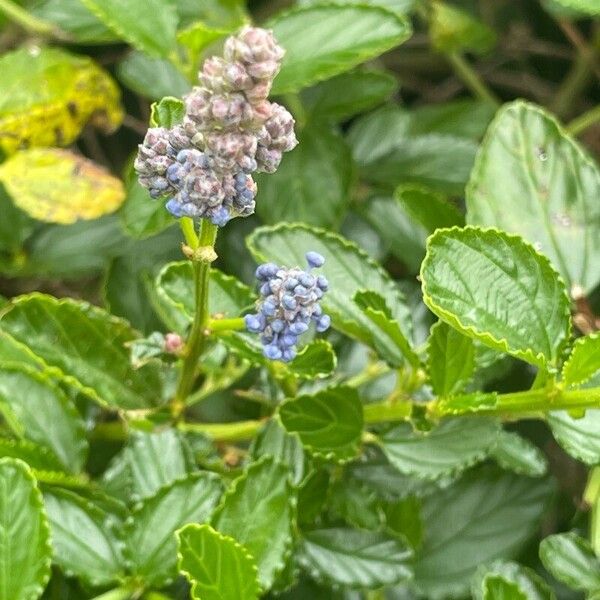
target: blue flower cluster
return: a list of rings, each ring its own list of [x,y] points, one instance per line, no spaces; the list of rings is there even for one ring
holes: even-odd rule
[[[329,316],[323,313],[319,301],[328,288],[328,282],[324,276],[311,273],[312,269],[321,267],[326,260],[317,252],[307,252],[308,272],[297,267],[288,269],[271,263],[261,264],[255,272],[259,283],[260,298],[257,306],[258,313],[246,315],[245,320],[246,327],[249,332],[261,334],[264,355],[271,360],[291,361],[295,356],[297,351],[296,344],[300,335],[308,330],[310,322],[313,321],[317,332],[323,332],[329,328],[331,320]]]

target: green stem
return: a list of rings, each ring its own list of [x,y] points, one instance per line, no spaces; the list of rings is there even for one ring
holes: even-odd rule
[[[177,427],[180,431],[199,433],[219,441],[228,441],[232,442],[250,439],[255,436],[264,423],[262,420],[249,420],[229,423],[190,423],[180,422]]]
[[[193,250],[195,250],[199,247],[200,243],[198,236],[195,229],[194,221],[189,217],[182,217],[179,221],[187,245]]]
[[[134,592],[129,588],[121,587],[123,588],[116,588],[98,596],[97,596],[91,600],[129,600]]]
[[[194,277],[195,310],[194,319],[186,345],[182,368],[175,396],[172,405],[173,417],[178,418],[184,410],[186,399],[192,390],[196,377],[196,371],[198,360],[203,350],[209,321],[208,294],[210,266],[215,257],[214,246],[218,228],[205,219],[201,223],[200,234],[197,247],[193,248],[195,252],[192,260]],[[181,224],[185,235],[190,233],[187,225]],[[194,242],[194,238],[190,238],[190,242]]]
[[[597,123],[600,122],[600,104],[590,110],[582,114],[569,123],[566,127],[567,132],[572,135],[575,136]]]
[[[591,506],[590,537],[590,542],[597,556],[600,556],[600,467],[594,467],[591,472],[584,494],[584,501]]]
[[[469,89],[479,98],[483,101],[489,103],[495,107],[499,107],[501,103],[499,99],[487,86],[464,57],[457,53],[452,53],[448,55],[448,59],[457,74]]]
[[[235,331],[244,330],[246,329],[244,318],[240,317],[239,318],[219,319],[211,319],[208,324],[208,329],[212,332]]]
[[[46,36],[52,36],[67,41],[69,37],[54,25],[32,15],[23,8],[11,0],[0,0],[0,12],[4,13],[7,17],[27,31],[36,34]]]

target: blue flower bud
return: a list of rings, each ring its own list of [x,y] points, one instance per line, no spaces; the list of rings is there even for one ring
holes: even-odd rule
[[[317,332],[323,332],[327,330],[330,326],[331,322],[329,315],[321,315],[323,316],[319,317],[316,323],[316,328]]]
[[[247,330],[253,333],[258,333],[262,331],[263,327],[261,327],[261,323],[257,315],[249,314],[244,317],[244,319]]]
[[[282,356],[282,352],[277,346],[273,345],[267,345],[263,347],[263,352],[266,357],[272,360],[279,360]]]
[[[329,286],[328,280],[323,276],[323,275],[319,275],[317,278],[317,286],[322,290],[326,292]]]
[[[294,297],[287,294],[285,294],[282,298],[282,304],[286,309],[290,310],[294,310],[297,306],[297,302],[295,298]]]
[[[177,218],[184,216],[183,206],[173,197],[166,202],[165,207],[171,214]]]
[[[322,255],[318,253],[313,251],[308,251],[305,256],[308,264],[310,268],[318,268],[324,265],[325,260]]]
[[[285,327],[285,323],[283,320],[279,319],[275,319],[270,324],[271,328],[275,333],[279,333],[283,331]]]
[[[290,325],[289,329],[293,334],[298,335],[302,334],[308,330],[308,325],[302,321],[298,321]]]

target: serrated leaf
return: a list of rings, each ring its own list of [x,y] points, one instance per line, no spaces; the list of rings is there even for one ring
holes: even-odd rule
[[[176,44],[176,33],[178,18],[174,3],[170,0],[131,0],[125,3],[118,0],[82,0],[80,1],[113,32],[133,46],[154,56],[168,57],[175,48]]]
[[[332,127],[320,125],[305,127],[299,135],[299,144],[293,151],[286,154],[276,173],[257,176],[257,212],[265,223],[277,223],[283,221],[300,221],[319,226],[338,227],[343,217],[350,197],[350,188],[353,177],[353,165],[351,153],[343,138]],[[311,173],[311,177],[306,177],[307,172]]]
[[[414,431],[409,424],[398,425],[381,436],[382,449],[390,462],[402,473],[426,479],[434,479],[457,472],[485,459],[496,442],[500,428],[496,421],[482,417],[466,417],[458,419],[449,419],[442,422],[432,431],[425,433]]]
[[[422,186],[406,184],[398,187],[393,195],[413,220],[421,225],[428,234],[433,233],[436,229],[445,227],[460,226],[464,225],[464,218],[456,206],[452,204],[441,194]]]
[[[187,476],[190,467],[189,453],[181,434],[174,429],[165,429],[156,433],[134,432],[131,437],[131,441],[125,450],[123,459],[129,465],[132,481],[132,488],[137,500],[153,496],[160,488],[170,485],[176,480]]]
[[[555,364],[570,330],[569,303],[563,283],[546,258],[520,238],[497,230],[467,227],[438,230],[428,241],[426,257],[421,270],[424,301],[432,311],[459,331],[484,343],[543,368]]]
[[[304,91],[302,95],[303,102],[309,112],[309,120],[330,120],[336,122],[343,121],[382,103],[392,95],[398,86],[394,76],[384,71],[357,70],[339,75]],[[340,89],[344,89],[344,95],[339,94]]]
[[[600,209],[596,200],[600,193],[600,171],[583,150],[563,130],[552,116],[537,106],[521,101],[517,101],[503,107],[498,113],[488,130],[475,164],[467,190],[467,221],[472,224],[496,226],[504,230],[520,234],[547,255],[562,275],[570,290],[575,284],[590,292],[600,280],[600,239],[597,233],[597,225],[600,221]]]
[[[288,467],[291,473],[293,484],[298,485],[304,478],[307,467],[306,462],[307,462],[302,445],[297,436],[288,434],[276,419],[270,419],[253,440],[250,449],[250,453],[253,459],[257,460],[266,455],[272,456],[276,462],[280,463]]]
[[[469,51],[484,55],[495,45],[496,37],[495,31],[464,10],[445,2],[435,2],[430,6],[431,12],[429,18],[429,33],[433,48],[441,52],[450,53]]]
[[[341,520],[351,527],[361,528],[369,530],[377,530],[381,528],[383,517],[383,512],[380,507],[379,500],[375,492],[363,486],[357,486],[353,480],[340,480],[325,488],[328,516],[334,522]]]
[[[66,150],[40,148],[21,151],[15,154],[0,166],[0,179],[16,206],[35,219],[51,223],[70,224],[80,219],[89,220],[111,213],[118,209],[125,199],[125,192],[121,181],[113,176],[108,171],[89,160]]]
[[[545,568],[558,580],[564,583],[573,589],[591,592],[600,590],[600,562],[589,542],[574,532],[551,535],[541,541],[539,551],[540,558]]]
[[[47,448],[24,439],[8,439],[0,436],[0,458],[12,458],[21,460],[26,463],[34,471],[61,471],[64,467],[52,452]]]
[[[591,466],[597,465],[600,461],[600,410],[591,409],[586,411],[584,416],[577,418],[572,417],[565,411],[553,412],[548,415],[548,423],[555,438],[568,454],[581,461]]]
[[[156,58],[139,51],[132,51],[117,66],[117,76],[124,85],[135,92],[152,100],[159,100],[168,95],[180,97],[192,90],[189,82],[176,68],[171,62],[165,59]]]
[[[187,27],[177,32],[177,41],[188,50],[188,58],[190,63],[194,65],[198,63],[201,55],[203,51],[207,50],[209,46],[228,34],[232,30],[228,29],[217,29],[210,27],[203,21],[195,21]]]
[[[422,504],[422,518],[426,525],[423,545],[417,556],[415,567],[415,583],[418,591],[432,600],[461,597],[466,594],[471,576],[479,565],[500,558],[512,558],[538,526],[552,490],[550,482],[544,479],[530,479],[492,469],[483,468],[470,471],[457,482],[446,488],[424,498]]]
[[[147,499],[132,512],[132,522],[126,526],[126,536],[133,572],[154,586],[161,586],[174,579],[177,573],[177,545],[174,532],[188,523],[208,522],[222,493],[222,486],[219,478],[210,472],[199,472],[159,490],[154,496]]]
[[[177,532],[179,552],[179,569],[185,575],[192,585],[192,599],[197,600],[222,600],[228,598],[235,598],[239,600],[258,600],[260,593],[260,587],[257,577],[257,567],[252,557],[247,550],[232,538],[221,534],[207,525],[188,525]]]
[[[325,378],[332,374],[337,365],[337,358],[332,346],[328,341],[317,339],[307,344],[288,365],[289,369],[297,376],[303,379],[320,379]]]
[[[472,339],[451,328],[447,323],[439,321],[432,328],[428,343],[428,369],[433,390],[439,396],[446,396],[461,392],[472,376],[475,368],[475,351]]]
[[[86,123],[90,122],[109,133],[115,130],[121,123],[123,116],[118,87],[109,75],[88,57],[73,55],[57,48],[40,48],[30,51],[24,48],[4,55],[0,60],[0,71],[3,75],[0,84],[0,149],[9,155],[24,147],[47,146],[68,146],[75,140]]]
[[[410,24],[404,17],[376,6],[347,6],[330,4],[318,6],[301,7],[279,14],[268,25],[273,31],[276,38],[286,51],[281,70],[274,82],[273,93],[278,94],[297,91],[312,84],[346,71],[359,64],[377,56],[404,42],[411,34]]]
[[[546,474],[548,465],[544,454],[531,442],[516,433],[501,430],[497,438],[496,445],[492,450],[490,455],[503,469],[510,470],[518,474],[526,475],[530,477],[540,477]]]
[[[363,415],[362,406],[357,391],[352,388],[341,386],[329,388],[312,395],[303,395],[285,401],[279,406],[278,415],[281,423],[288,432],[297,434],[305,448],[314,453],[338,461],[348,460],[357,455],[363,428]]]
[[[111,316],[104,311],[86,303],[68,299],[59,300],[39,293],[35,293],[14,299],[9,310],[0,319],[0,328],[8,333],[16,340],[26,346],[48,366],[52,372],[80,390],[93,399],[108,406],[129,409],[155,406],[161,403],[161,385],[157,369],[152,364],[134,371],[129,364],[129,354],[125,344],[138,336],[126,322]]]
[[[391,366],[397,367],[407,362],[414,368],[418,367],[420,363],[418,355],[414,352],[399,323],[393,318],[392,313],[385,300],[380,294],[367,289],[367,291],[358,291],[354,296],[354,301],[368,318],[376,327],[373,339],[376,348],[381,357],[385,359]]]
[[[376,589],[384,585],[389,585],[412,580],[412,570],[410,566],[412,552],[405,542],[384,533],[364,530],[335,528],[310,531],[303,533],[299,558],[300,564],[314,576],[322,580],[351,587]]]
[[[25,366],[10,366],[2,364],[0,370],[0,400],[10,408],[16,420],[22,427],[26,438],[49,449],[58,460],[61,466],[60,470],[65,469],[75,473],[81,470],[87,457],[88,445],[86,440],[84,423],[80,415],[58,386],[47,377]]]
[[[172,128],[182,122],[185,115],[185,106],[183,100],[170,96],[166,96],[151,105],[150,125],[154,127],[159,127]]]
[[[42,498],[30,469],[22,461],[3,457],[0,461],[0,600],[34,600],[40,597],[50,577],[51,551],[48,524],[43,505]]]
[[[122,532],[123,524],[118,515],[107,512],[105,508],[89,500],[70,491],[55,488],[44,493],[44,501],[50,524],[55,561],[68,573],[72,573],[94,586],[105,585],[119,579],[124,573],[122,550],[124,543]]]
[[[521,591],[517,585],[508,581],[504,578],[498,575],[493,574],[489,574],[484,577],[481,585],[483,594],[482,595],[482,600],[528,600],[528,597]]]
[[[554,592],[542,578],[533,570],[511,561],[496,561],[489,564],[483,565],[476,570],[471,587],[473,600],[493,600],[507,597],[491,593],[489,582],[491,578],[497,578],[506,583],[512,595],[507,598],[517,596],[529,600],[554,600],[555,596]]]
[[[574,344],[570,356],[563,366],[562,373],[562,379],[565,385],[570,386],[580,385],[590,380],[600,369],[600,334],[591,334],[577,339]]]
[[[271,261],[288,266],[305,264],[305,253],[312,250],[320,253],[327,259],[321,270],[329,282],[329,289],[321,301],[324,311],[332,317],[333,327],[374,347],[375,328],[372,322],[352,300],[356,292],[366,289],[374,291],[382,296],[392,312],[392,316],[399,324],[406,339],[412,341],[412,326],[410,313],[400,289],[384,270],[355,245],[341,237],[321,229],[314,228],[301,224],[290,224],[284,223],[277,226],[257,228],[247,239],[247,245],[257,261]]]
[[[295,519],[295,494],[288,481],[290,473],[287,467],[277,463],[270,457],[266,457],[249,466],[243,475],[236,479],[225,495],[212,520],[212,524],[219,532],[232,536],[247,549],[255,560],[258,568],[258,578],[263,590],[268,590],[273,584],[276,575],[284,568],[286,556],[291,547],[293,526]]]

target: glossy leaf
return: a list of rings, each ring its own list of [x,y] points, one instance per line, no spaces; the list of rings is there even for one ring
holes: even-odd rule
[[[285,155],[279,168],[274,174],[266,174],[258,176],[257,212],[266,223],[277,223],[281,221],[301,221],[319,226],[329,226],[334,227],[340,223],[348,203],[353,173],[353,165],[350,151],[342,137],[328,126],[314,126],[303,129],[300,134],[298,146],[291,152]]]
[[[428,234],[433,233],[436,229],[445,227],[460,226],[464,225],[464,219],[457,207],[445,199],[443,195],[421,186],[411,185],[403,185],[395,190],[395,197],[411,218],[422,226]]]
[[[3,457],[0,461],[0,600],[34,600],[40,597],[50,576],[51,549],[49,540],[50,534],[41,496],[31,471],[23,461]]]
[[[573,346],[571,354],[563,366],[562,374],[562,378],[565,385],[570,386],[580,385],[585,383],[591,379],[600,369],[600,334],[592,334],[577,339]]]
[[[299,558],[301,565],[321,580],[351,587],[376,589],[384,585],[389,585],[407,581],[412,578],[412,570],[410,566],[412,552],[405,542],[384,533],[357,529],[319,529],[303,533]]]
[[[118,209],[125,199],[125,193],[121,181],[111,175],[108,171],[89,160],[65,150],[51,149],[32,149],[19,152],[0,166],[0,179],[15,204],[26,213],[37,220],[54,223],[69,224],[79,219],[90,220],[113,212]]]
[[[548,423],[555,438],[568,454],[589,465],[597,465],[600,461],[600,410],[592,409],[586,411],[585,415],[578,418],[571,416],[566,412],[553,412],[548,417]]]
[[[549,536],[542,540],[539,551],[541,561],[546,569],[558,580],[572,588],[591,592],[600,590],[600,561],[588,541],[574,533],[562,533]]]
[[[563,283],[547,259],[518,237],[495,230],[467,227],[440,230],[429,238],[426,257],[421,270],[424,301],[435,314],[461,332],[490,346],[542,367],[556,363],[563,344],[569,333],[569,303]]]
[[[355,115],[381,104],[391,96],[398,87],[395,78],[390,74],[383,71],[358,70],[342,74],[335,77],[306,90],[302,94],[302,99],[309,112],[309,120],[322,120],[343,121]],[[340,89],[344,90],[344,94],[339,94]]]
[[[595,199],[600,195],[600,171],[581,148],[565,133],[553,117],[537,106],[519,100],[502,108],[488,129],[467,189],[467,217],[470,224],[493,225],[507,231],[519,234],[548,256],[566,281],[570,290],[575,284],[590,292],[600,280],[600,239],[596,233],[600,222],[600,209]]]
[[[518,474],[526,475],[530,477],[540,477],[546,474],[548,465],[545,455],[531,442],[516,433],[502,430],[498,435],[496,445],[491,451],[491,455],[502,468],[513,471]]]
[[[538,526],[552,490],[549,480],[525,478],[491,469],[472,470],[451,486],[426,497],[422,504],[422,518],[426,525],[423,545],[417,556],[415,569],[417,591],[431,599],[461,597],[466,594],[471,576],[479,565],[501,558],[512,558]]]
[[[222,488],[219,478],[212,473],[202,472],[187,477],[159,490],[155,495],[147,499],[132,512],[132,523],[126,527],[126,537],[134,572],[153,585],[162,585],[175,578],[177,571],[177,547],[175,531],[187,524],[208,522],[222,493]]]
[[[0,400],[10,407],[17,421],[23,428],[24,437],[49,449],[60,462],[62,468],[72,472],[77,472],[81,470],[86,459],[88,447],[83,420],[59,387],[46,376],[39,374],[30,368],[2,365],[0,369]]]
[[[452,328],[446,323],[439,321],[432,328],[430,337],[428,341],[428,360],[429,374],[434,392],[439,396],[445,396],[455,394],[462,391],[471,378],[475,368],[475,352],[473,340]]]
[[[116,580],[124,574],[124,565],[122,552],[124,539],[122,530],[123,524],[119,517],[106,511],[103,507],[85,498],[67,490],[53,489],[45,491],[44,500],[50,524],[54,554],[54,559],[65,571],[73,574],[94,586],[105,585]]]
[[[36,471],[52,471],[57,472],[62,471],[64,467],[51,451],[47,448],[24,439],[11,439],[0,437],[0,458],[8,457],[18,459],[28,464],[35,474]]]
[[[482,417],[446,419],[430,432],[424,433],[413,431],[411,426],[407,424],[398,425],[381,436],[382,449],[392,465],[405,474],[427,479],[434,479],[457,472],[485,459],[496,442],[500,430],[496,421]]]
[[[67,299],[58,300],[49,296],[36,293],[14,299],[10,310],[0,319],[0,328],[28,347],[58,376],[79,389],[91,398],[104,405],[129,409],[153,406],[161,403],[160,391],[161,387],[157,370],[151,364],[133,372],[129,363],[129,354],[125,344],[138,336],[127,323],[109,315],[102,310],[83,302]]]
[[[258,600],[260,592],[257,576],[257,567],[252,557],[247,550],[232,538],[221,534],[208,525],[189,524],[177,532],[179,552],[179,568],[193,586],[191,592],[193,600],[221,600],[234,597],[239,600]]]
[[[297,91],[319,81],[332,77],[381,54],[405,41],[411,34],[410,24],[402,16],[375,6],[321,5],[297,8],[281,14],[268,24],[273,30],[275,36],[286,51],[281,70],[275,81],[273,92],[277,94]]]
[[[293,526],[295,519],[295,494],[288,482],[290,471],[270,457],[266,457],[248,467],[244,474],[234,481],[231,487],[226,493],[212,520],[213,527],[225,535],[232,536],[247,549],[255,560],[258,568],[258,578],[264,591],[271,587],[277,574],[284,568],[286,555],[291,550]]]
[[[323,390],[312,396],[302,395],[285,401],[279,406],[278,415],[281,423],[288,432],[297,434],[305,447],[312,452],[330,459],[342,461],[353,458],[358,452],[363,426],[363,415],[362,406],[357,391],[348,387],[334,387]]]
[[[373,346],[375,330],[372,322],[352,300],[357,291],[366,289],[374,291],[382,296],[392,312],[392,316],[399,324],[407,340],[412,340],[412,326],[409,312],[399,288],[390,278],[388,274],[355,245],[340,237],[321,229],[312,228],[301,224],[282,224],[278,226],[258,228],[248,239],[247,244],[257,261],[272,261],[290,266],[305,264],[305,253],[312,250],[321,253],[327,261],[321,270],[329,282],[329,291],[324,296],[321,303],[325,312],[331,315],[334,328]]]
[[[119,126],[123,117],[118,87],[109,75],[89,58],[70,54],[57,48],[36,48],[30,51],[24,48],[4,55],[0,60],[0,71],[3,75],[0,84],[0,149],[9,155],[24,147],[47,146],[68,146],[75,140],[86,123],[90,122],[109,133]]]
[[[169,0],[135,0],[124,3],[117,0],[81,0],[83,4],[120,38],[151,55],[168,57],[175,47],[176,42],[175,37],[178,19],[174,3]]]

